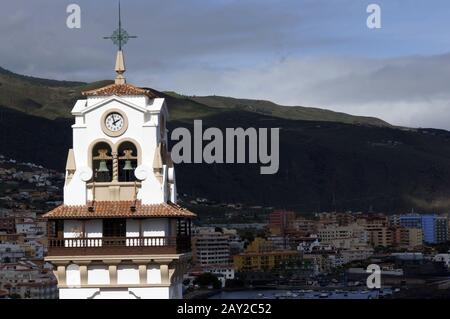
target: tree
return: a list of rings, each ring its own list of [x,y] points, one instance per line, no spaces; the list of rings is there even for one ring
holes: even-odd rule
[[[212,285],[214,289],[219,289],[223,286],[222,285],[219,279],[214,275],[210,273],[204,273],[195,278],[194,283],[195,285],[199,285],[201,287],[206,287],[210,285]]]

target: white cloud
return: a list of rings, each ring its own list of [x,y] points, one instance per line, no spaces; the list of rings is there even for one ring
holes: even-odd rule
[[[159,88],[169,88],[186,94],[205,95],[213,94],[245,98],[267,99],[283,105],[297,105],[326,108],[358,115],[375,116],[397,125],[419,127],[433,127],[450,129],[450,80],[450,54],[426,57],[410,57],[390,59],[346,58],[291,58],[258,67],[233,69],[220,69],[195,67],[180,69],[162,75],[158,79]],[[144,72],[136,76],[140,83],[154,83],[155,79],[150,80]]]
[[[169,1],[165,0],[146,1],[130,0],[122,7],[124,26],[131,33],[140,36],[126,47],[127,78],[132,83],[189,94],[202,95],[216,94],[236,97],[266,99],[282,104],[321,107],[360,115],[377,116],[396,125],[450,128],[447,114],[450,110],[450,55],[421,57],[417,56],[380,59],[368,58],[374,56],[403,55],[407,52],[438,52],[449,47],[449,38],[436,30],[447,30],[448,1],[438,1],[431,7],[424,2],[417,8],[413,5],[405,7],[398,1],[381,1],[386,13],[384,27],[375,33],[365,27],[365,4],[354,0],[288,0],[284,1],[266,0]],[[18,0],[5,3],[0,14],[0,27],[3,31],[3,45],[0,50],[1,66],[19,73],[57,79],[91,81],[114,77],[114,46],[101,38],[110,34],[116,26],[117,6],[86,0],[76,1],[82,6],[82,27],[79,31],[66,28],[66,3],[56,0],[27,1]],[[341,57],[324,57],[325,54],[333,55]]]

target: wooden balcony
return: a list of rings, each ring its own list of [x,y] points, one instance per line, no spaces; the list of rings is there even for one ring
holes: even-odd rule
[[[191,251],[191,241],[189,236],[178,235],[173,237],[126,237],[74,238],[48,238],[48,256],[91,256],[118,255],[122,256],[126,255],[179,254],[186,253]]]

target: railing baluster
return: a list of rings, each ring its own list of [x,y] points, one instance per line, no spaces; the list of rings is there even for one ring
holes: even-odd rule
[[[151,249],[153,247],[156,249],[162,247],[170,247],[181,253],[189,251],[191,246],[190,240],[190,236],[182,235],[176,236],[149,236],[127,237],[93,237],[71,238],[48,238],[48,244],[49,248],[57,248],[84,249],[89,248],[100,249],[106,247],[134,247],[147,248]],[[144,248],[142,252],[146,252]]]

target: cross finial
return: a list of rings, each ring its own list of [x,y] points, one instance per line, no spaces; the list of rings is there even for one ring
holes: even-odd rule
[[[133,36],[129,35],[127,31],[122,28],[121,17],[121,11],[120,0],[118,6],[119,11],[118,28],[114,31],[112,35],[108,37],[102,37],[105,39],[111,39],[114,44],[118,47],[118,51],[116,61],[116,66],[115,70],[118,75],[117,75],[115,80],[116,84],[125,84],[125,79],[123,75],[125,71],[124,57],[123,56],[122,47],[127,43],[129,39],[133,38],[137,38],[137,36]]]
[[[120,0],[119,3],[119,11],[118,28],[114,31],[112,35],[108,37],[102,37],[105,39],[111,39],[115,45],[117,45],[119,49],[119,51],[121,51],[123,46],[127,43],[129,39],[133,38],[137,38],[137,36],[130,36],[126,30],[122,28],[121,19],[121,11]]]

